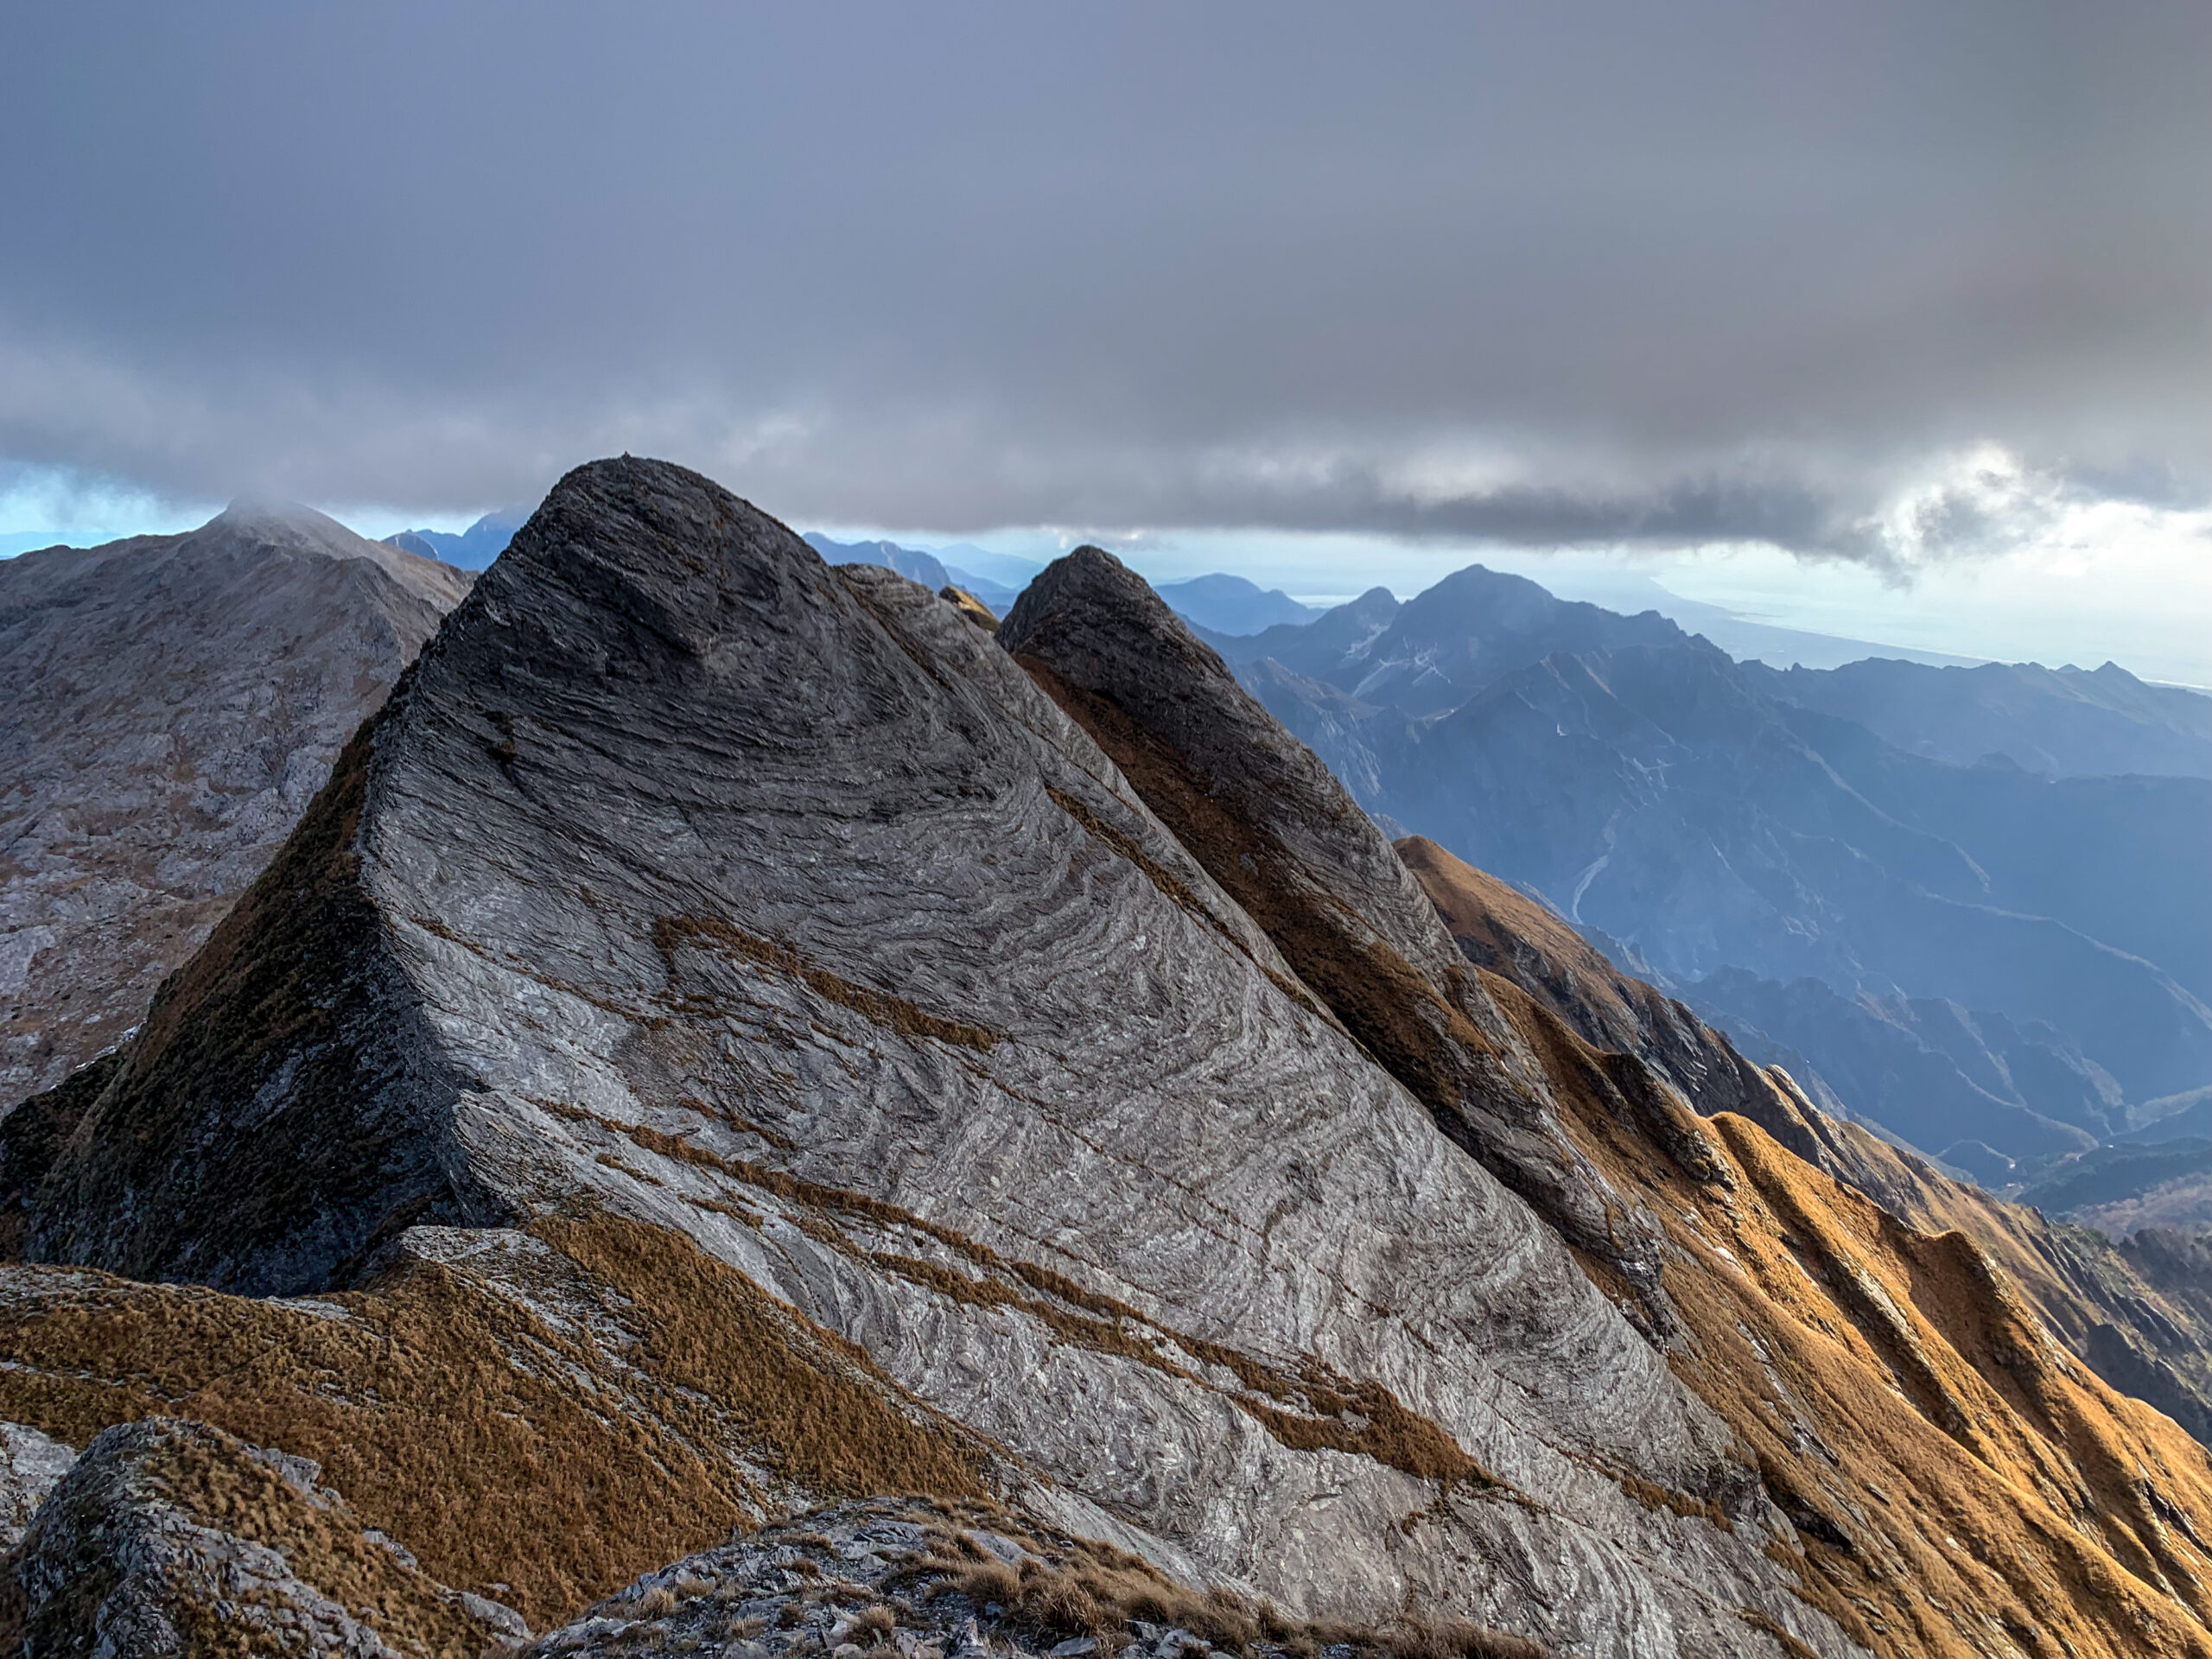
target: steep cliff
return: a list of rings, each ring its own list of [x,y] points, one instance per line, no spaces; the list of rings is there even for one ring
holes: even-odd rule
[[[1141,579],[1101,550],[1085,547],[1053,564],[1027,588],[998,633],[1001,643],[1106,750],[1146,803],[1271,938],[1288,963],[1351,1036],[1431,1110],[1440,1127],[1580,1248],[1602,1259],[1631,1285],[1647,1322],[1663,1329],[1667,1317],[1656,1291],[1656,1228],[1575,1150],[1549,1108],[1541,1073],[1459,956],[1429,903],[1384,837],[1309,748],[1289,736]]]

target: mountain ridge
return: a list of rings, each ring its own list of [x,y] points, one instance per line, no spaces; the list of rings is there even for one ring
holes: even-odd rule
[[[466,574],[360,537],[310,508],[240,502],[189,533],[24,554],[0,566],[0,995],[8,997],[7,1043],[0,1052],[0,1106],[53,1084],[137,1023],[157,980],[190,955],[282,840],[323,780],[340,747],[467,588]]]
[[[1029,1642],[1046,1571],[1104,1573],[1127,1550],[1160,1576],[1054,1603],[1092,1642],[1168,1659],[1181,1639],[1125,1619],[1137,1596],[1208,1630],[1274,1659],[1309,1613],[1353,1621],[1361,1652],[1447,1638],[1465,1653],[1728,1656],[2206,1653],[2212,1463],[2172,1421],[2114,1391],[2045,1327],[2172,1313],[2174,1349],[2130,1351],[2153,1381],[2201,1318],[2120,1263],[2101,1302],[2069,1282],[2045,1230],[1825,1115],[1660,991],[1627,981],[1529,899],[1422,842],[1392,843],[1156,594],[1096,549],[1046,570],[993,639],[963,610],[881,566],[829,567],[780,524],[695,474],[627,457],[571,473],[423,652],[218,936],[170,981],[137,1039],[0,1121],[0,1188],[25,1259],[0,1270],[0,1414],[83,1451],[8,1571],[39,1600],[149,1519],[212,1560],[283,1545],[298,1608],[372,1559],[415,1573],[346,1618],[409,1643],[404,1608],[461,1610],[487,1638],[520,1600],[548,1653],[600,1643],[673,1654],[709,1630],[796,1659],[862,1612],[727,1627],[700,1604],[734,1557],[717,1538],[798,1508],[842,1551],[860,1513],[834,1501],[936,1490],[935,1506],[867,1513],[939,1533],[913,1584],[972,1584],[975,1618]],[[188,1573],[162,1586],[98,1580],[116,1616],[219,1616]],[[779,1594],[836,1601],[827,1560],[774,1555]],[[910,1637],[936,1619],[893,1599],[881,1616]],[[251,1514],[205,1494],[266,1492]]]

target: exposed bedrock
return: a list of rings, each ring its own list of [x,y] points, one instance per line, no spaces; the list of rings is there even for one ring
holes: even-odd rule
[[[1021,1502],[1071,1531],[1122,1542],[1185,1580],[1247,1586],[1296,1608],[1376,1618],[1406,1606],[1467,1616],[1589,1655],[1777,1654],[1781,1630],[1823,1655],[1852,1646],[1762,1548],[1786,1535],[1717,1416],[1687,1391],[1528,1206],[1455,1145],[1272,936],[1160,821],[1114,760],[954,606],[885,571],[832,571],[783,525],[681,468],[626,458],[571,473],[423,654],[282,854],[95,1088],[40,1097],[5,1127],[30,1254],[264,1293],[327,1286],[416,1222],[483,1226],[583,1203],[678,1231],[867,1352],[897,1384],[1006,1448]],[[1417,894],[1382,845],[1357,920],[1420,982],[1457,952],[1400,924]],[[1506,1029],[1471,995],[1427,1014],[1506,1079]]]
[[[1269,935],[1294,969],[1345,1029],[1430,1110],[1440,1126],[1575,1244],[1616,1268],[1635,1289],[1647,1326],[1662,1337],[1674,1326],[1659,1284],[1658,1235],[1651,1219],[1575,1148],[1553,1109],[1543,1075],[1470,969],[1426,894],[1380,831],[1311,750],[1291,736],[1141,579],[1102,550],[1085,546],[1052,564],[1029,586],[999,632],[1001,642],[1110,754],[1149,806]]]

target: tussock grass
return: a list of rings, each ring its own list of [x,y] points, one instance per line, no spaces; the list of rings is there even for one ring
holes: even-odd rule
[[[598,1352],[443,1266],[416,1262],[365,1290],[327,1296],[353,1316],[343,1322],[193,1287],[141,1285],[72,1271],[69,1294],[0,1298],[0,1414],[80,1447],[107,1425],[157,1414],[188,1417],[317,1461],[361,1518],[410,1548],[435,1579],[515,1605],[536,1628],[560,1624],[644,1571],[709,1547],[759,1515],[762,1504],[722,1450],[735,1439],[798,1486],[830,1496],[925,1491],[980,1495],[981,1447],[904,1400],[865,1357],[675,1235],[592,1211],[547,1217],[534,1229],[586,1281],[626,1306],[644,1340],[628,1357],[636,1370],[610,1377]],[[10,1269],[33,1285],[44,1269]]]
[[[173,1438],[148,1460],[148,1471],[164,1497],[203,1523],[280,1550],[299,1578],[352,1609],[398,1650],[424,1659],[480,1659],[492,1632],[456,1603],[445,1599],[423,1573],[408,1569],[389,1551],[364,1539],[359,1516],[313,1503],[267,1465],[229,1438],[201,1430]],[[213,1655],[239,1652],[240,1632],[226,1626],[212,1606],[196,1600],[185,1603],[188,1618],[200,1627],[184,1632],[188,1652]]]

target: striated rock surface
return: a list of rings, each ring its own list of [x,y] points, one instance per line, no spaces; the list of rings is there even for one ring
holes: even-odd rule
[[[1073,721],[955,608],[886,569],[830,570],[778,524],[680,468],[624,461],[582,468],[561,485],[354,743],[288,847],[157,1006],[99,1090],[32,1103],[5,1138],[54,1153],[12,1166],[32,1255],[257,1292],[313,1290],[347,1276],[410,1225],[507,1226],[580,1201],[686,1237],[864,1353],[895,1385],[1007,1452],[1021,1502],[1059,1527],[1135,1550],[1173,1575],[1370,1621],[1409,1607],[1520,1631],[1591,1655],[1777,1653],[1783,1637],[1830,1655],[1852,1646],[1764,1550],[1791,1537],[1716,1419],[1587,1280],[1550,1230],[1434,1127]]]
[[[309,509],[238,505],[188,535],[133,539],[90,550],[54,548],[0,562],[0,1109],[55,1083],[138,1024],[156,983],[194,951],[292,828],[348,736],[467,589],[462,572],[359,537]]]
[[[1311,750],[1291,737],[1134,573],[1101,550],[1085,547],[1052,564],[1029,586],[1000,631],[1000,641],[1105,749],[1151,808],[1272,938],[1285,959],[1349,1033],[1429,1109],[1441,1128],[1580,1248],[1603,1259],[1636,1287],[1647,1323],[1663,1330],[1668,1321],[1656,1292],[1656,1229],[1574,1147],[1551,1111],[1541,1075],[1464,962],[1425,895],[1376,828]]]
[[[32,1427],[10,1422],[0,1424],[0,1549],[11,1549],[19,1542],[38,1508],[73,1465],[76,1454],[70,1447]]]

